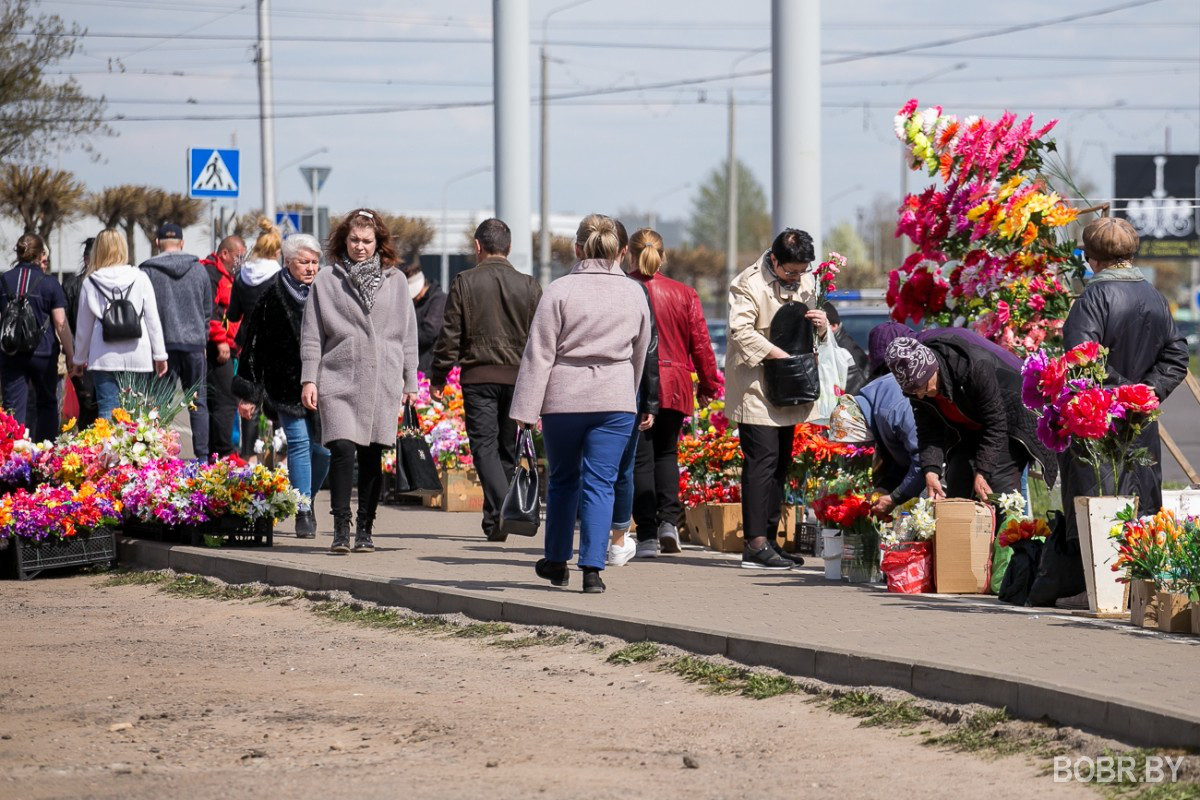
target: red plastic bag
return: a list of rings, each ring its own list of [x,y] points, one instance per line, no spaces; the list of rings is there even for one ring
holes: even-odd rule
[[[933,554],[932,543],[927,540],[900,544],[884,553],[881,560],[881,570],[886,578],[887,590],[893,593],[929,593],[933,591]]]
[[[64,420],[77,419],[79,415],[79,404],[72,380],[68,376],[64,382],[64,397],[61,415]]]

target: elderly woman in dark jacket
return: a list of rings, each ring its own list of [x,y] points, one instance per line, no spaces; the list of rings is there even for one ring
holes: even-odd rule
[[[295,517],[297,538],[314,538],[317,530],[312,504],[328,473],[330,453],[321,443],[319,418],[316,412],[305,408],[301,401],[301,325],[307,301],[320,264],[320,245],[312,235],[298,234],[288,238],[282,245],[285,268],[265,282],[251,313],[237,334],[243,348],[231,389],[239,399],[239,412],[244,419],[253,419],[264,402],[268,402],[277,414],[287,439],[289,480],[306,499]]]
[[[885,358],[902,391],[910,396],[917,428],[921,467],[930,497],[975,497],[984,501],[993,495],[1019,490],[1023,471],[1033,460],[1040,463],[1049,486],[1056,480],[1057,464],[1036,436],[1037,417],[1021,402],[1021,359],[969,329],[949,328],[923,332],[919,340],[902,336],[890,342]]]
[[[415,401],[417,386],[417,321],[405,276],[398,268],[390,234],[377,212],[360,208],[347,216],[331,233],[327,248],[333,265],[317,274],[305,310],[301,333],[302,401],[306,409],[319,411],[324,443],[331,451],[330,477],[331,509],[336,523],[331,553],[350,553],[350,494],[356,459],[358,467],[358,510],[353,551],[373,552],[372,528],[381,492],[383,449],[396,441],[398,417],[404,404]]]
[[[1085,227],[1082,237],[1086,256],[1096,275],[1071,308],[1063,329],[1064,347],[1069,348],[1091,340],[1109,349],[1108,362],[1109,380],[1113,385],[1144,383],[1152,387],[1160,400],[1165,400],[1187,375],[1189,355],[1185,337],[1179,333],[1164,298],[1130,262],[1139,247],[1139,235],[1125,219],[1101,218]],[[1148,448],[1154,464],[1127,469],[1120,487],[1113,487],[1111,469],[1101,469],[1108,492],[1138,495],[1140,510],[1151,514],[1162,505],[1161,451],[1157,422],[1146,430],[1136,445]],[[1069,535],[1075,537],[1074,497],[1097,494],[1095,471],[1070,449],[1059,456],[1063,479],[1063,500]]]

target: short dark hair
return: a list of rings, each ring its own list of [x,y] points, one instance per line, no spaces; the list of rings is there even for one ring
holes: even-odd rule
[[[825,311],[829,325],[837,325],[841,323],[840,315],[837,309],[832,302],[827,301],[821,306],[821,310]]]
[[[815,259],[813,238],[807,232],[789,227],[779,234],[775,239],[771,247],[771,251],[777,264],[800,263],[812,263]]]
[[[613,218],[617,233],[620,249],[624,249],[628,246],[629,240],[629,236],[625,227],[621,221],[615,218]]]
[[[474,234],[474,239],[478,242],[483,253],[507,256],[511,250],[512,236],[509,226],[503,221],[497,218],[489,218],[478,225]]]

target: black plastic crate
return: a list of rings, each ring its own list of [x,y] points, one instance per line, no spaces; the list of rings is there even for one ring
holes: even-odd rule
[[[169,525],[159,522],[148,522],[137,520],[128,520],[123,523],[122,530],[125,535],[136,538],[168,543],[176,543],[191,544],[193,535],[198,526],[190,525]]]
[[[194,546],[205,546],[205,536],[223,536],[222,546],[261,547],[273,547],[273,521],[269,519],[261,519],[253,522],[239,516],[224,516],[211,521],[205,525],[191,528],[190,544]]]
[[[44,570],[98,564],[107,564],[115,568],[117,563],[116,532],[111,528],[101,528],[86,534],[80,533],[66,540],[45,540],[41,542],[34,542],[24,539],[14,539],[7,548],[8,574],[21,580],[29,580]]]
[[[815,555],[816,539],[820,535],[819,526],[814,523],[800,523],[797,528],[796,535],[796,546],[799,553],[805,555]]]

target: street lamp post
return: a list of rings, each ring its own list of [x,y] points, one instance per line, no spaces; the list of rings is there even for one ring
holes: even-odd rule
[[[542,23],[542,44],[540,48],[540,146],[539,159],[540,183],[539,198],[540,210],[538,256],[538,278],[543,286],[549,285],[551,275],[551,234],[550,227],[548,157],[548,70],[550,60],[546,45],[549,18],[553,15],[588,2],[590,0],[577,0],[553,9],[544,16]]]
[[[441,248],[440,277],[441,283],[444,289],[448,289],[450,279],[449,272],[448,209],[448,191],[450,186],[459,181],[478,174],[492,171],[493,166],[482,166],[459,174],[450,178],[443,184],[442,193],[442,209],[440,234]]]

